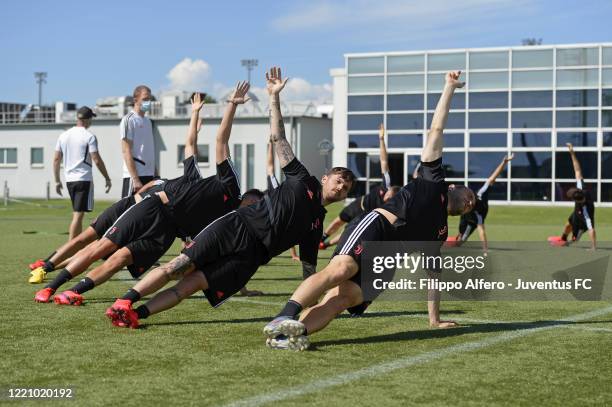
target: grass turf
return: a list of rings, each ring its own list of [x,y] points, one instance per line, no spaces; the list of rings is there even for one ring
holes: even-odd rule
[[[176,308],[148,319],[141,330],[114,329],[103,315],[105,309],[134,283],[125,272],[85,295],[86,303],[82,308],[33,303],[33,294],[43,285],[27,285],[27,263],[48,253],[65,240],[70,208],[66,201],[52,201],[49,208],[15,203],[0,211],[0,275],[2,311],[0,345],[5,355],[0,361],[0,386],[5,394],[7,388],[74,388],[77,405],[223,405],[263,395],[281,395],[276,405],[407,405],[610,405],[612,401],[612,313],[565,327],[546,329],[484,346],[487,341],[542,324],[490,323],[485,321],[548,321],[611,306],[602,302],[443,302],[443,317],[463,319],[461,328],[431,331],[426,324],[426,305],[422,302],[374,302],[363,319],[338,318],[324,331],[312,336],[316,350],[301,353],[268,351],[264,346],[261,328],[279,309],[302,279],[300,266],[285,253],[257,272],[248,288],[266,291],[263,297],[247,299],[239,297],[215,310],[199,295],[186,300]],[[558,234],[570,208],[516,207],[492,207],[487,222],[489,240],[540,240]],[[612,242],[612,208],[599,208],[596,212],[598,239]],[[366,369],[361,377],[349,378],[343,384],[328,386],[340,375]],[[397,360],[417,362],[389,371],[380,367]],[[331,251],[320,253],[319,269],[326,264]],[[176,244],[162,260],[169,260],[180,251]],[[55,401],[25,400],[25,404],[59,404]],[[336,216],[340,206],[331,207],[326,221]],[[288,388],[296,390],[293,396],[282,398]],[[450,221],[450,232],[456,230],[457,218]],[[246,404],[255,405],[263,400],[259,397]],[[97,202],[96,213],[107,205]]]

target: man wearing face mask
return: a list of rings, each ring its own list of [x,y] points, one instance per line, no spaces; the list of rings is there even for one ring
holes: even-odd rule
[[[133,91],[134,105],[133,110],[123,117],[120,123],[120,129],[122,152],[124,160],[123,167],[123,178],[122,199],[132,195],[150,181],[157,177],[157,168],[155,160],[155,150],[152,121],[144,114],[151,110],[151,101],[152,97],[150,88],[144,85],[139,85]]]

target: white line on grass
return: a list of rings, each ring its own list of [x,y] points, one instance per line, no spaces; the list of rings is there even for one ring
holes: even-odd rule
[[[597,327],[583,326],[570,326],[568,325],[563,327],[576,330],[590,331],[597,332],[612,333],[612,328]]]
[[[398,359],[392,361],[369,366],[361,369],[295,386],[271,392],[232,402],[226,407],[253,406],[258,406],[277,401],[321,391],[324,389],[366,378],[389,373],[401,369],[438,360],[445,357],[489,347],[494,345],[530,335],[543,331],[564,326],[562,322],[573,322],[582,321],[612,313],[612,306],[595,310],[561,319],[557,324],[525,329],[519,329],[505,332],[501,334],[481,340],[454,345],[440,349]]]

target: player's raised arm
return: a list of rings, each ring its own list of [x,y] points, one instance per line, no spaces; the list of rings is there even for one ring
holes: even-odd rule
[[[574,170],[575,176],[575,180],[576,178],[577,182],[581,182],[583,178],[583,174],[582,173],[580,164],[573,149],[573,145],[570,143],[566,143],[567,146],[570,154]],[[578,187],[582,188],[581,186]]]
[[[268,177],[273,176],[274,176],[274,149],[272,140],[270,138],[270,142],[268,143],[267,152],[267,158],[266,173]]]
[[[197,144],[198,134],[201,127],[201,119],[199,118],[199,114],[204,104],[204,95],[199,92],[195,92],[192,97],[191,101],[192,109],[189,127],[187,137],[185,144],[184,159],[190,158],[192,156],[197,155]]]
[[[504,169],[507,164],[514,158],[514,154],[510,154],[506,156],[505,156],[500,164],[496,168],[487,180],[487,183],[489,186],[495,183],[496,179],[501,173]]]
[[[388,155],[385,142],[385,129],[383,124],[381,123],[379,127],[379,135],[380,155],[380,159],[381,171],[385,185],[387,189],[391,187],[391,182],[389,173],[390,169],[389,168]]]
[[[295,158],[294,152],[286,138],[284,122],[282,116],[280,108],[280,99],[279,95],[289,78],[282,79],[280,67],[273,67],[266,74],[267,89],[270,100],[270,117],[271,139],[275,145],[276,152],[278,157],[281,168],[283,168]]]
[[[233,92],[227,101],[228,103],[225,109],[221,124],[217,132],[216,139],[216,163],[220,164],[229,157],[229,141],[234,117],[238,104],[244,104],[251,99],[247,96],[250,86],[249,82],[243,81],[245,82],[238,82]]]
[[[446,74],[444,89],[441,95],[435,110],[430,128],[428,134],[426,144],[422,152],[421,157],[421,162],[431,162],[436,160],[442,156],[443,144],[442,134],[447,121],[451,100],[455,90],[464,86],[465,83],[458,80],[462,71],[453,71]]]

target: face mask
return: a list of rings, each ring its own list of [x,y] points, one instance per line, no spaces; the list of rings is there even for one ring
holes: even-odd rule
[[[143,112],[147,112],[150,111],[151,105],[151,101],[142,101],[141,104],[141,109]]]

